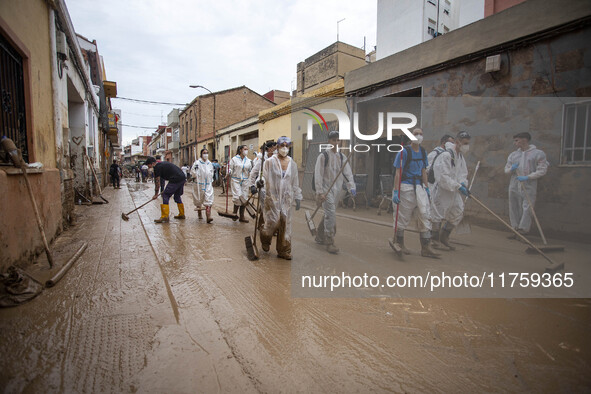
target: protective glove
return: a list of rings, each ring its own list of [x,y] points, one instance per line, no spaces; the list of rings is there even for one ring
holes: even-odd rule
[[[302,201],[297,199],[295,200],[296,206],[296,211],[300,210],[301,202]]]
[[[425,190],[429,198],[431,198],[430,191],[429,187],[426,187]]]
[[[251,194],[253,195],[257,193],[257,189],[253,184],[250,188]]]
[[[470,195],[470,191],[463,185],[459,188],[459,190],[464,196],[468,196]]]
[[[256,183],[256,187],[259,189],[263,187],[264,187],[264,179],[258,179]]]
[[[393,203],[398,204],[401,202],[399,196],[399,192],[400,191],[396,190],[393,192],[393,196],[392,199]]]
[[[527,176],[517,176],[517,180],[521,182],[527,181],[530,178]]]
[[[350,192],[350,193],[354,198],[356,195],[356,189],[351,189]]]
[[[512,172],[516,170],[519,166],[519,163],[514,163],[511,167],[510,171]]]

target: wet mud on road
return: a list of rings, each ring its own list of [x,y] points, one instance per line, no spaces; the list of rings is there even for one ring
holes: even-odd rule
[[[197,219],[187,188],[184,197],[188,218],[183,221],[172,219],[177,210],[172,203],[170,224],[158,225],[152,221],[159,216],[158,202],[145,206],[124,223],[120,216],[151,197],[153,184],[139,185],[131,182],[120,190],[108,189],[105,194],[112,204],[78,208],[81,223],[65,233],[52,245],[64,261],[81,239],[89,241],[89,249],[60,283],[25,305],[0,311],[2,365],[0,379],[5,392],[432,392],[523,391],[528,392],[583,391],[591,389],[591,302],[587,299],[431,299],[386,297],[376,293],[367,298],[293,298],[291,280],[293,262],[277,259],[274,253],[262,253],[260,261],[248,262],[244,248],[244,237],[252,232],[252,224],[243,224],[214,214],[213,225]],[[361,242],[386,238],[379,225],[358,231],[352,219],[337,218],[340,228],[336,239],[344,254]],[[301,211],[294,216],[293,259],[320,249],[322,259],[333,259],[311,240]],[[375,259],[383,261],[388,247],[382,243],[374,245]],[[44,276],[46,262],[40,258],[40,263],[27,269],[35,275]],[[216,207],[222,208],[225,202],[216,189]]]

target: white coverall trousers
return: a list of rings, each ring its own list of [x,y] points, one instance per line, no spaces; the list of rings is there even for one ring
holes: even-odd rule
[[[529,203],[524,194],[524,188],[531,202],[531,203],[535,205],[537,190],[537,180],[529,180],[522,182],[520,182],[513,176],[509,189],[509,213],[511,226],[516,229],[521,230],[526,233],[530,231],[532,220],[532,215]]]
[[[393,204],[393,213],[394,221],[396,221],[396,210],[398,209],[398,216],[397,235],[401,237],[410,223],[414,211],[417,210],[418,227],[422,238],[430,238],[431,222],[430,217],[431,213],[429,197],[426,191],[422,185],[413,185],[401,183],[399,194],[400,202],[398,207]]]

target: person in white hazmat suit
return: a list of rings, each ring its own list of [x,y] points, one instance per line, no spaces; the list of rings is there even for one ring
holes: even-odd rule
[[[260,199],[264,204],[265,196],[265,188],[261,181],[257,186],[257,181],[261,172],[263,158],[253,160],[253,167],[250,173],[248,184],[250,190],[253,195],[260,191]],[[272,156],[276,150],[277,144],[275,141],[270,140],[263,144],[261,148],[262,154],[265,161]],[[263,228],[264,224],[264,210],[260,210],[258,225],[259,230]]]
[[[514,144],[518,149],[509,155],[504,171],[511,176],[508,192],[509,196],[509,211],[511,226],[522,234],[527,234],[530,229],[532,221],[532,213],[527,199],[524,193],[525,192],[533,205],[535,205],[537,190],[537,180],[546,174],[548,168],[548,164],[545,153],[534,146],[529,144],[531,140],[531,135],[527,131],[514,135]],[[517,236],[513,234],[508,237],[513,239]]]
[[[415,128],[412,133],[417,139],[397,154],[394,163],[396,170],[392,200],[394,204],[398,204],[398,219],[395,242],[404,254],[410,254],[404,243],[404,233],[411,221],[414,212],[416,211],[419,227],[421,247],[421,255],[425,257],[438,258],[437,254],[430,249],[431,229],[431,215],[430,192],[427,179],[427,170],[428,164],[426,151],[420,145],[423,140],[423,131],[419,128]],[[396,222],[396,208],[393,215]]]
[[[208,160],[209,154],[208,150],[204,148],[200,153],[200,158],[194,162],[190,170],[190,173],[194,180],[193,193],[193,201],[198,211],[198,218],[202,220],[202,208],[205,207],[207,223],[211,223],[213,219],[211,216],[211,207],[214,201],[213,177],[214,171],[212,163]]]
[[[248,181],[252,166],[251,160],[247,157],[248,149],[246,145],[240,145],[237,150],[237,154],[230,160],[229,167],[229,174],[231,177],[231,183],[232,199],[234,206],[234,214],[240,212],[240,216],[239,221],[245,223],[249,222],[244,216],[246,202],[248,199]]]
[[[464,156],[468,153],[471,136],[465,131],[460,131],[456,137],[454,143],[446,142],[446,151],[439,156],[433,165],[435,180],[435,185],[433,193],[433,204],[432,227],[435,240],[438,235],[439,237],[438,241],[450,250],[456,249],[449,242],[449,237],[453,229],[461,222],[464,212],[464,201],[461,195],[468,196],[467,182],[468,172],[466,162]],[[441,225],[445,219],[445,225]]]
[[[324,215],[317,230],[317,234],[315,240],[318,244],[325,245],[329,253],[336,254],[339,250],[334,243],[334,238],[336,234],[336,207],[338,203],[345,195],[345,188],[349,191],[354,198],[356,194],[356,187],[350,165],[346,161],[346,157],[342,152],[338,151],[339,139],[339,131],[331,131],[328,136],[328,143],[333,148],[324,150],[319,154],[315,164],[314,177],[314,185],[317,202],[322,204]],[[330,190],[328,188],[339,173],[344,164],[345,166],[342,172]]]
[[[273,234],[277,231],[276,249],[279,257],[291,261],[291,238],[292,206],[295,200],[296,210],[300,209],[302,194],[299,184],[297,164],[288,155],[292,140],[282,135],[277,142],[279,154],[266,159],[263,165],[263,182],[266,192],[263,210],[264,210],[265,223],[261,233],[262,250],[269,252]]]

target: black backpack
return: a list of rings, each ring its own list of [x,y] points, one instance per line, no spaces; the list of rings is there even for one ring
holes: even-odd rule
[[[322,153],[320,154],[324,155],[324,159],[325,163],[324,164],[324,168],[326,169],[328,162],[328,154],[326,151],[322,151]],[[312,190],[315,191],[316,191],[315,182],[315,172],[314,170],[312,181]],[[343,156],[342,152],[339,152],[340,159],[341,163],[341,168],[343,165]],[[344,175],[344,171],[343,174],[342,174],[345,179],[346,182],[348,182],[348,180],[346,176]]]
[[[455,167],[455,161],[451,150],[447,150],[442,151],[438,151],[438,152],[434,159],[428,172],[428,182],[432,184],[435,183],[434,169],[434,165],[436,160],[441,154],[445,152],[449,152],[451,156],[451,161],[452,167]]]
[[[427,155],[425,149],[421,146],[420,145],[421,158],[419,159],[412,158],[412,151],[410,146],[405,146],[404,149],[404,154],[406,158],[411,157],[411,160],[406,159],[406,160],[403,167],[402,175],[404,176],[404,174],[408,169],[410,165],[411,161],[423,161],[425,169],[427,166]],[[395,177],[396,173],[397,168],[395,166],[394,168],[394,175]]]

